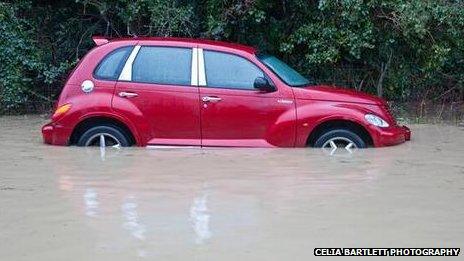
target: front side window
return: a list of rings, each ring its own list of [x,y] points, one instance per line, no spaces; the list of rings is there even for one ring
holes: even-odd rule
[[[119,48],[110,53],[103,59],[95,70],[94,75],[97,79],[112,80],[117,80],[122,69],[130,53],[133,48],[132,46],[125,47]]]
[[[248,60],[239,56],[225,53],[205,50],[204,53],[204,58],[206,74],[206,81],[208,87],[240,89],[254,89],[254,82],[257,77],[264,77],[264,74],[258,67]]]
[[[192,50],[189,48],[161,47],[156,47],[144,46],[141,47],[133,64],[132,71],[132,81],[138,82],[175,85],[190,85],[191,81],[191,70]]]

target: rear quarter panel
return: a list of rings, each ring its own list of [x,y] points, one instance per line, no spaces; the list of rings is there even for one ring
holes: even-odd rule
[[[84,56],[70,75],[62,91],[58,101],[57,106],[69,103],[72,104],[70,111],[66,113],[66,115],[61,118],[56,119],[56,123],[66,129],[70,136],[73,129],[82,121],[91,117],[109,117],[121,121],[137,136],[132,123],[128,120],[114,113],[111,107],[113,97],[115,89],[116,81],[108,80],[101,80],[94,77],[93,73],[102,58],[114,50],[121,47],[135,45],[138,41],[128,40],[117,41],[96,47],[90,51]],[[94,87],[93,91],[86,93],[82,91],[81,84],[86,80],[90,80],[94,83]]]

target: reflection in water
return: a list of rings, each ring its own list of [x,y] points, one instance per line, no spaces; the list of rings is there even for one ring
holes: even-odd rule
[[[100,157],[101,161],[105,161],[106,157],[106,148],[104,146],[100,146]]]
[[[313,149],[205,149],[147,150],[143,148],[118,149],[106,148],[102,158],[98,148],[57,147],[42,145],[40,137],[40,125],[44,122],[39,118],[9,117],[0,119],[0,194],[0,224],[3,224],[0,241],[21,242],[17,244],[0,244],[0,260],[252,260],[310,260],[313,255],[313,248],[323,245],[373,246],[426,245],[456,246],[464,244],[464,210],[462,203],[464,184],[464,129],[450,126],[413,125],[413,141],[399,146],[375,149],[359,150],[350,155],[338,156],[339,150],[330,156],[331,150],[325,152]],[[208,184],[207,190],[198,190],[204,183]]]
[[[211,246],[223,243],[221,239],[232,235],[248,233],[250,227],[255,231],[270,231],[268,225],[281,221],[283,214],[311,213],[304,209],[313,202],[324,202],[339,195],[366,188],[384,175],[394,159],[399,158],[399,154],[406,153],[404,147],[398,154],[373,150],[338,151],[332,154],[325,150],[219,149],[197,149],[193,150],[175,149],[168,150],[124,149],[106,149],[90,148],[83,150],[77,149],[64,154],[69,157],[65,164],[54,165],[55,171],[58,175],[59,187],[71,200],[77,195],[84,198],[85,216],[95,218],[87,221],[98,234],[98,245],[104,245],[109,253],[125,249],[139,257],[155,257],[163,248],[179,245],[203,249],[205,245]],[[215,199],[214,233],[211,226],[212,217],[211,198],[214,192]]]
[[[217,148],[148,150],[143,148],[117,149],[106,148],[103,162],[98,148],[64,148],[44,147],[46,164],[43,169],[56,175],[61,194],[66,198],[64,212],[83,223],[82,230],[92,236],[90,251],[97,248],[98,254],[114,255],[122,260],[130,260],[140,256],[150,260],[194,259],[203,260],[226,260],[225,252],[233,259],[257,260],[264,259],[286,260],[284,254],[299,254],[303,258],[313,256],[312,248],[323,243],[327,245],[363,242],[382,245],[396,244],[397,240],[407,244],[413,234],[424,246],[438,239],[460,239],[456,226],[446,225],[441,221],[450,219],[446,224],[460,224],[461,215],[453,208],[442,205],[443,201],[458,202],[462,194],[462,183],[452,182],[458,178],[457,173],[464,173],[462,161],[463,149],[462,143],[445,142],[447,138],[462,135],[462,131],[441,136],[431,131],[425,138],[418,133],[413,142],[394,147],[362,150],[278,149],[221,149]],[[80,209],[74,213],[66,212],[70,201]],[[421,202],[431,204],[441,211],[432,212]],[[404,226],[414,221],[415,226]],[[261,256],[270,252],[273,256]],[[377,229],[382,233],[371,233]],[[43,172],[40,177],[50,174]]]
[[[100,160],[103,162],[107,160],[109,154],[110,159],[112,157],[116,157],[119,153],[121,148],[119,145],[115,145],[110,147],[102,146],[99,147],[100,155]],[[87,153],[92,154],[94,154],[94,151],[92,147],[87,147]]]
[[[335,147],[331,148],[322,148],[321,151],[323,151],[324,154],[328,156],[349,156],[354,153],[359,149],[355,148],[349,147],[340,148]]]
[[[146,235],[146,229],[144,225],[140,223],[139,216],[137,212],[137,205],[135,198],[136,197],[130,196],[125,199],[125,200],[121,207],[122,214],[125,221],[123,224],[123,228],[129,231],[133,237],[139,240],[144,241],[146,238],[145,233]]]
[[[139,216],[137,209],[138,205],[134,196],[129,196],[125,198],[124,202],[121,207],[122,214],[124,219],[123,228],[129,231],[134,238],[140,241],[146,241],[146,229],[145,225],[141,224]],[[136,248],[137,256],[142,257],[146,257],[148,253],[143,249],[140,246]]]
[[[85,214],[90,217],[95,218],[93,217],[97,217],[97,213],[99,205],[96,191],[95,190],[91,188],[87,188],[83,196],[84,196],[85,210]]]
[[[195,240],[197,244],[202,244],[212,236],[210,229],[210,218],[211,216],[207,206],[207,202],[208,196],[206,192],[203,192],[201,196],[193,199],[193,202],[190,208],[190,220],[192,224],[192,227],[196,235],[196,240]]]

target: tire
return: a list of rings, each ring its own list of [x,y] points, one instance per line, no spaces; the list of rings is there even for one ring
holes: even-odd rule
[[[112,125],[101,125],[92,127],[87,130],[82,134],[78,140],[77,145],[80,146],[99,146],[100,135],[104,135],[105,139],[105,144],[108,146],[113,146],[118,144],[122,147],[127,147],[131,146],[130,140],[122,129],[116,126]]]
[[[333,129],[324,133],[318,138],[314,144],[314,147],[324,147],[328,145],[326,144],[332,140],[336,141],[337,140],[338,140],[342,142],[347,142],[348,145],[350,141],[351,142],[358,148],[367,148],[367,145],[365,141],[357,134],[349,130],[345,129]]]

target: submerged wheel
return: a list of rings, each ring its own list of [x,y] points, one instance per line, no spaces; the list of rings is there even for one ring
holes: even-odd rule
[[[314,147],[328,148],[332,149],[336,149],[340,148],[349,150],[359,148],[366,148],[367,146],[366,142],[357,134],[349,130],[345,129],[334,129],[328,131],[324,133],[318,138],[314,144]]]
[[[115,126],[105,125],[101,125],[103,126],[98,126],[92,127],[87,130],[82,134],[77,143],[78,146],[95,146],[114,147],[119,146],[123,147],[127,147],[131,145],[129,139],[126,135],[123,130]]]

